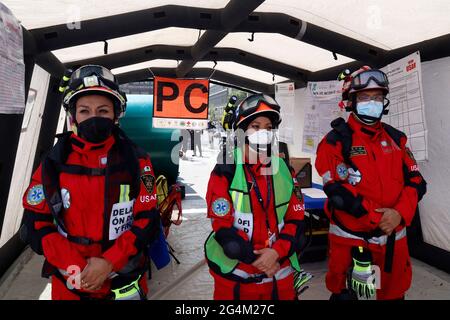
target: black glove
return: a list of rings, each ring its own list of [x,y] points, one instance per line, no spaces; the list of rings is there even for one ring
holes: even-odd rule
[[[225,255],[231,259],[236,259],[244,263],[249,264],[256,260],[256,256],[253,252],[253,245],[249,241],[245,241],[242,237],[238,235],[236,228],[233,227],[229,228],[222,228],[218,230],[215,234],[215,238],[217,242],[221,245],[224,251]]]
[[[327,195],[333,207],[339,210],[345,211],[358,218],[364,215],[368,212],[362,205],[362,200],[363,200],[361,196],[355,196],[348,190],[339,183],[331,183],[322,188]]]

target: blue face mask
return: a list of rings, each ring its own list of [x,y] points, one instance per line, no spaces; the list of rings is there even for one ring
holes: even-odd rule
[[[378,120],[380,120],[383,112],[383,102],[379,102],[371,100],[370,101],[364,102],[358,102],[356,108],[357,113],[358,117],[363,119],[364,120],[369,123],[372,123]]]

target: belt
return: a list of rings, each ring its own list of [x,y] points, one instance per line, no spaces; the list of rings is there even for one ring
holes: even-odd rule
[[[253,278],[256,279],[260,278],[262,280],[258,282],[256,283],[258,284],[267,283],[273,281],[273,277],[268,277],[264,274],[253,274],[247,273],[247,272],[240,269],[236,269],[232,271],[232,275],[233,274],[240,277],[240,278],[247,279]],[[291,266],[287,266],[283,268],[281,268],[274,276],[276,281],[277,280],[281,280],[287,277],[291,274],[292,274],[294,270]]]
[[[372,244],[382,245],[386,245],[388,240],[388,236],[387,235],[383,235],[378,237],[374,237],[367,239],[367,240],[361,237],[356,236],[350,233],[345,231],[338,226],[334,224],[330,224],[329,231],[330,234],[334,234],[334,235],[346,238],[351,239],[366,241]],[[407,233],[406,232],[406,228],[403,228],[395,234],[395,239],[396,241],[401,239],[405,237]]]

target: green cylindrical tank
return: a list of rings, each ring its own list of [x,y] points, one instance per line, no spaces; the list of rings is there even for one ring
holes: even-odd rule
[[[127,103],[126,114],[120,121],[120,125],[127,135],[131,139],[150,154],[151,159],[154,170],[157,176],[161,174],[165,176],[168,180],[169,185],[175,183],[179,172],[178,157],[180,146],[179,137],[180,139],[180,131],[177,129],[165,129],[153,128],[152,124],[153,114],[153,95],[139,95],[127,94]]]

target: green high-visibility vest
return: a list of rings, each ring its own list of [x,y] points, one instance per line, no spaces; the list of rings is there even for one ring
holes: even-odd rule
[[[234,211],[234,226],[246,232],[251,240],[253,232],[253,214],[251,208],[251,202],[243,164],[241,149],[236,148],[234,152],[234,159],[236,167],[233,179],[230,186],[229,191],[233,203]],[[274,202],[278,225],[278,229],[280,232],[284,225],[284,217],[288,209],[294,186],[291,174],[283,159],[275,156],[271,157],[272,168],[279,168],[272,173],[274,193]],[[216,240],[214,236],[214,232],[212,232],[207,239],[205,243],[205,253],[207,261],[217,266],[222,274],[230,274],[240,262],[236,259],[231,259],[226,256],[221,245]],[[297,254],[295,252],[290,258],[291,265],[295,270],[300,271]]]

